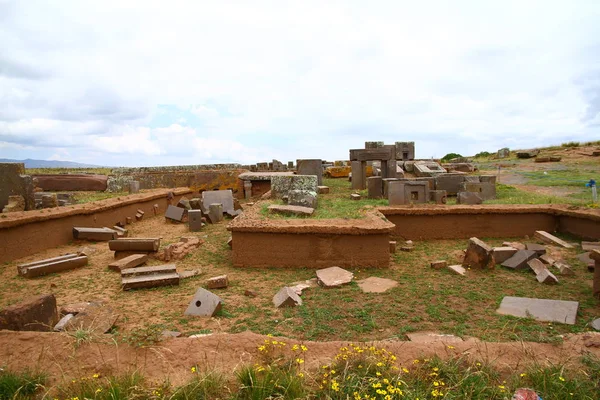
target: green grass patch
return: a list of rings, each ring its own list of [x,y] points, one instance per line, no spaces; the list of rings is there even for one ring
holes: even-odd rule
[[[30,371],[18,372],[6,371],[0,368],[0,400],[16,400],[32,398],[35,394],[43,390],[47,379],[45,374]]]
[[[583,171],[580,169],[565,169],[561,170],[534,171],[530,172],[518,172],[527,178],[530,185],[553,187],[561,186],[572,187],[585,187],[585,184],[591,179],[598,179],[598,170],[592,171]]]

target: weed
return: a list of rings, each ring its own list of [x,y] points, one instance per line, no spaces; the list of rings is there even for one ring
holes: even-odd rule
[[[165,326],[161,324],[153,324],[151,325],[145,325],[141,327],[135,328],[130,331],[122,336],[122,340],[132,346],[140,348],[153,346],[157,344],[161,341],[162,337],[162,333],[165,329]]]
[[[0,400],[14,400],[31,398],[37,392],[42,389],[47,380],[46,375],[30,371],[26,371],[18,373],[4,370],[5,369],[0,368]]]
[[[211,372],[202,374],[198,371],[198,367],[195,366],[191,368],[191,372],[194,374],[194,378],[186,384],[176,389],[168,398],[170,400],[193,400],[216,399],[229,398],[229,394],[227,390],[224,390],[225,384],[225,380],[223,376],[215,372]]]

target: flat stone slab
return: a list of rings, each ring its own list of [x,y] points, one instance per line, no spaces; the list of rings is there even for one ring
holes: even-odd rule
[[[465,276],[466,272],[466,269],[460,265],[451,265],[446,268],[448,269],[456,274],[463,276]]]
[[[339,267],[329,267],[331,268],[321,269],[316,271],[317,278],[320,285],[329,288],[334,287],[338,287],[351,282],[353,278],[353,273],[350,272]]]
[[[183,208],[178,207],[171,205],[170,204],[167,208],[165,215],[165,218],[172,220],[172,221],[181,222],[183,218],[183,216],[186,210]]]
[[[31,278],[64,271],[81,267],[88,264],[88,258],[86,255],[78,256],[76,253],[67,255],[26,264],[19,265],[17,266],[18,274],[27,278]]]
[[[518,250],[512,247],[506,246],[502,246],[504,247],[494,247],[492,251],[492,253],[494,257],[494,259],[497,264],[501,264],[502,263],[514,255]]]
[[[539,321],[564,323],[571,325],[575,325],[579,303],[574,301],[568,301],[530,298],[505,296],[496,312],[500,314],[524,318],[531,317]]]
[[[544,254],[546,254],[546,250],[545,246],[535,243],[526,243],[526,249],[534,251],[540,256]]]
[[[590,242],[582,241],[581,244],[582,250],[588,252],[592,250],[600,250],[600,242]]]
[[[211,204],[215,204],[219,203],[222,204],[222,212],[233,212],[235,211],[233,199],[233,192],[230,190],[215,190],[211,191],[202,191],[202,202],[204,207],[208,210]]]
[[[81,330],[91,331],[100,334],[108,332],[113,326],[118,319],[118,315],[109,307],[99,303],[92,303],[68,321],[64,327],[64,330],[70,332]]]
[[[463,339],[457,336],[449,334],[444,334],[432,332],[416,332],[412,333],[407,334],[408,339],[412,342],[425,343],[433,342],[456,343],[463,342]]]
[[[100,228],[78,227],[73,227],[73,238],[77,240],[102,241],[107,241],[117,239],[117,233],[115,230],[108,228]]]
[[[356,282],[363,292],[368,293],[383,293],[392,288],[398,286],[398,282],[390,279],[385,278],[373,277],[369,277],[367,278]]]
[[[270,205],[268,208],[269,213],[276,214],[290,215],[303,216],[311,216],[314,212],[314,208],[300,206],[288,205]]]
[[[300,282],[294,282],[290,288],[295,291],[298,296],[301,296],[303,291],[310,288],[319,286],[318,285],[317,278],[313,278],[308,280]]]
[[[134,254],[127,257],[111,262],[108,266],[109,269],[116,271],[121,271],[125,269],[138,267],[143,264],[148,260],[148,256],[145,254]]]
[[[132,276],[128,277],[122,277],[122,286],[123,290],[127,290],[145,288],[151,288],[158,287],[175,285],[179,285],[180,279],[179,273],[168,273],[149,275]]]
[[[524,269],[528,267],[527,262],[532,259],[536,257],[537,253],[532,250],[519,250],[510,258],[501,264],[504,267],[515,269]]]
[[[535,237],[546,243],[552,244],[556,244],[562,247],[569,249],[573,248],[573,246],[559,238],[547,232],[543,231],[536,231],[534,234]]]

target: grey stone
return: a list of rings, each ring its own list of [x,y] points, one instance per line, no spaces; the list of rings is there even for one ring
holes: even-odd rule
[[[184,197],[183,197],[178,201],[177,206],[177,207],[182,208],[187,211],[191,210],[192,208],[188,199]]]
[[[539,255],[539,260],[548,265],[553,265],[555,262],[555,260],[547,253],[540,256]]]
[[[145,263],[148,259],[148,254],[134,254],[127,257],[111,262],[108,266],[109,269],[116,271],[121,271],[126,269],[133,268],[137,267]]]
[[[389,183],[392,182],[400,180],[397,178],[384,178],[382,179],[383,189],[383,196],[384,198],[388,198]]]
[[[273,303],[277,308],[288,307],[293,307],[298,305],[302,305],[302,299],[298,295],[292,288],[288,287],[284,287],[273,297]]]
[[[398,282],[390,279],[385,278],[373,277],[369,277],[367,278],[356,282],[361,290],[366,293],[383,293],[397,286],[398,286]]]
[[[491,183],[495,185],[497,180],[497,177],[494,175],[483,175],[479,176],[480,183]]]
[[[212,223],[214,224],[222,221],[223,219],[223,207],[221,203],[214,203],[209,205],[208,210],[208,220]]]
[[[531,259],[527,263],[530,269],[537,275],[541,273],[545,270],[547,270],[546,266],[539,260],[535,258]]]
[[[189,204],[192,210],[203,210],[203,206],[202,199],[200,198],[192,198],[189,202]]]
[[[451,265],[447,267],[449,270],[457,274],[464,276],[466,273],[466,272],[465,268],[460,265]]]
[[[600,242],[590,242],[582,241],[581,244],[582,250],[588,252],[592,250],[600,250]]]
[[[196,292],[192,300],[189,304],[184,314],[185,315],[211,317],[217,314],[222,309],[222,299],[204,288],[199,288]]]
[[[185,209],[171,205],[168,205],[165,215],[165,218],[172,220],[172,221],[181,222],[183,218],[185,211]]]
[[[505,296],[496,312],[500,314],[526,318],[531,317],[538,321],[563,323],[571,325],[575,325],[579,303],[574,301],[567,301],[530,298]]]
[[[432,161],[418,161],[414,163],[414,174],[418,177],[430,177],[434,176],[438,174],[443,174],[447,172],[443,167],[436,162]]]
[[[322,185],[322,176],[323,168],[321,159],[298,159],[296,163],[297,167],[297,171],[298,175],[313,175],[317,176],[317,181],[318,181],[317,185]]]
[[[64,316],[59,320],[59,322],[54,326],[53,330],[56,332],[60,332],[64,330],[66,325],[74,316],[74,314],[68,314]]]
[[[218,190],[214,191],[206,191],[202,192],[202,199],[203,205],[205,210],[209,210],[210,205],[213,204],[218,203],[222,204],[222,208],[223,212],[233,212],[235,211],[233,199],[233,194],[231,190]]]
[[[516,152],[517,157],[520,158],[531,158],[535,157],[539,154],[539,150],[537,149],[533,149],[529,150],[520,150]]]
[[[202,211],[193,209],[188,211],[188,218],[189,230],[193,232],[201,231],[203,223],[202,222]]]
[[[414,160],[415,156],[415,142],[395,142],[395,156],[396,160],[401,160],[405,161],[410,160]]]
[[[483,200],[479,194],[480,193],[470,192],[466,192],[462,191],[457,194],[457,204],[462,204],[473,205],[482,204]]]
[[[353,273],[338,267],[332,267],[328,268],[322,269],[316,271],[317,278],[320,285],[329,288],[334,287],[338,287],[351,282],[353,278]]]
[[[166,264],[168,265],[122,269],[121,274],[122,279],[121,282],[123,290],[127,290],[145,288],[150,288],[166,286],[179,285],[180,276],[176,271],[175,264]]]
[[[89,331],[97,333],[105,333],[111,330],[118,318],[118,314],[114,313],[110,307],[100,303],[92,303],[68,321],[65,325],[64,330],[70,332],[81,330]]]
[[[494,257],[494,259],[497,264],[501,264],[502,263],[514,255],[518,250],[512,247],[495,247],[492,249],[492,253]]]
[[[494,183],[478,183],[464,182],[461,186],[459,193],[463,192],[467,192],[476,193],[480,196],[483,201],[487,200],[496,199],[496,187]]]
[[[314,209],[309,207],[296,206],[288,205],[271,205],[267,208],[270,213],[274,213],[287,215],[306,216],[310,216],[314,213]]]
[[[130,194],[134,194],[139,193],[140,189],[140,182],[138,181],[130,181],[129,184],[129,192]]]
[[[535,243],[525,243],[526,249],[529,250],[535,251],[538,256],[540,256],[546,253],[546,248],[542,245]]]
[[[27,278],[31,278],[64,271],[81,267],[87,265],[88,261],[87,255],[69,254],[67,255],[38,261],[26,264],[17,265],[18,274]]]
[[[528,267],[527,262],[532,259],[536,257],[535,251],[529,250],[518,250],[512,257],[501,263],[502,266],[513,269],[524,269]]]
[[[306,207],[313,208],[317,208],[318,201],[317,200],[317,195],[316,191],[302,190],[290,190],[288,193],[288,204],[290,205]]]
[[[290,190],[302,190],[314,192],[318,192],[318,178],[314,175],[278,175],[271,178],[271,188],[272,198],[279,199],[289,195]]]
[[[117,232],[117,238],[120,237],[127,237],[128,235],[128,230],[122,227],[116,225],[112,227],[113,230]]]
[[[382,178],[380,177],[369,177],[368,179],[367,177],[368,198],[374,199],[378,199],[382,197],[383,193],[383,187]]]
[[[351,161],[351,181],[353,190],[362,190],[366,189],[366,165],[361,161]]]
[[[431,190],[429,191],[430,195],[430,201],[431,201],[437,204],[446,204],[447,202],[447,192],[444,190]]]
[[[596,319],[590,323],[590,326],[594,329],[598,331],[600,331],[600,318]]]
[[[159,250],[160,244],[160,238],[121,238],[116,240],[112,240],[108,242],[110,250],[115,251],[149,252],[155,252]]]
[[[510,152],[509,148],[502,148],[497,151],[497,158],[507,158],[510,156]]]
[[[571,275],[574,275],[573,268],[572,270],[571,266],[562,262],[557,262],[553,264],[559,271],[561,275],[565,275],[567,276]]]
[[[439,174],[435,176],[435,190],[446,190],[448,195],[456,195],[460,190],[461,185],[465,179],[463,174],[449,173],[445,174]]]
[[[495,263],[493,257],[492,248],[478,238],[474,237],[470,238],[464,260],[462,265],[466,267],[478,268],[482,269],[487,268],[494,268]]]
[[[74,227],[72,231],[74,239],[78,240],[101,241],[107,241],[117,239],[118,236],[116,231],[112,229],[106,228],[96,228],[78,227]]]

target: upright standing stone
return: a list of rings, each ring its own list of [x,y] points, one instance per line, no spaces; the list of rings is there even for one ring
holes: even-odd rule
[[[366,189],[366,163],[363,161],[351,161],[352,187],[353,190],[362,190]]]
[[[495,263],[494,261],[492,248],[478,238],[474,237],[469,239],[469,245],[462,265],[465,266],[479,268],[494,268]]]
[[[367,198],[376,199],[382,198],[383,192],[383,187],[382,178],[378,176],[376,177],[371,177],[367,178],[368,196],[369,197]]]
[[[220,203],[214,203],[209,205],[209,210],[208,217],[211,223],[215,224],[223,220],[223,205]]]
[[[138,181],[130,181],[129,184],[129,193],[132,194],[139,193],[140,187],[140,182]]]
[[[407,203],[406,201],[405,188],[404,181],[390,181],[388,184],[388,197],[389,205],[403,205]]]
[[[298,175],[317,175],[318,185],[322,185],[322,171],[323,173],[322,160],[320,159],[297,159],[297,171]]]
[[[188,213],[188,217],[189,229],[193,232],[200,231],[202,227],[202,211],[200,210],[189,210]]]

